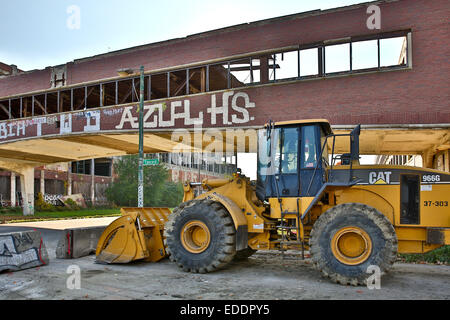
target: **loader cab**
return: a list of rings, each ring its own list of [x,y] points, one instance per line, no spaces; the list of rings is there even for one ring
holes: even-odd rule
[[[324,183],[324,172],[328,157],[326,147],[321,151],[326,136],[332,134],[331,128],[327,120],[302,120],[276,123],[270,123],[263,129],[258,132],[258,163],[257,196],[262,200],[277,197],[310,197],[315,195]]]

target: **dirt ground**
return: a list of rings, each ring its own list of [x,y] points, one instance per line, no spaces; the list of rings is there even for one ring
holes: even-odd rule
[[[40,230],[50,259],[49,265],[20,271],[0,274],[0,300],[27,300],[31,299],[60,300],[152,299],[163,300],[281,300],[341,300],[393,299],[410,300],[450,300],[450,266],[396,263],[390,273],[381,278],[381,288],[371,290],[364,286],[344,286],[332,283],[313,268],[309,259],[302,260],[299,252],[289,252],[283,256],[278,252],[267,252],[259,251],[245,261],[233,262],[226,269],[207,274],[199,274],[185,273],[168,259],[155,263],[136,262],[125,265],[104,265],[95,263],[95,255],[70,260],[56,259],[55,250],[63,228],[68,227],[60,221],[28,224],[0,225],[0,233],[5,233],[30,229]],[[71,289],[74,268],[80,270],[80,288]],[[99,218],[81,223],[109,224],[112,218]]]
[[[392,271],[381,279],[381,288],[370,290],[366,287],[343,286],[331,283],[312,268],[309,259],[301,260],[299,254],[286,254],[284,260],[279,253],[258,252],[246,261],[232,263],[227,269],[208,274],[197,274],[185,273],[167,259],[157,263],[136,262],[128,265],[106,265],[96,264],[94,255],[72,260],[62,260],[53,258],[47,266],[10,273],[0,274],[0,300],[31,299],[71,300],[76,299],[144,299],[235,300],[322,299],[330,300],[341,299],[403,299],[407,300],[420,299],[450,299],[450,266],[395,263]],[[71,274],[67,269],[72,265],[79,266],[81,273],[80,289],[68,289],[67,282]]]

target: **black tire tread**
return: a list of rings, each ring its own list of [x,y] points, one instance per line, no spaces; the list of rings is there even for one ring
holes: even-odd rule
[[[314,266],[317,270],[321,271],[324,276],[329,278],[331,281],[345,285],[365,285],[368,274],[356,277],[349,277],[338,273],[331,269],[325,254],[321,254],[322,249],[319,244],[319,237],[321,232],[336,218],[344,216],[348,216],[349,212],[357,212],[365,216],[375,223],[380,229],[385,239],[387,246],[383,258],[377,262],[382,275],[390,270],[397,257],[398,242],[395,230],[388,218],[375,209],[366,205],[358,203],[346,203],[335,206],[319,216],[312,229],[310,236],[310,252],[312,261]]]
[[[207,199],[193,200],[183,203],[173,211],[165,225],[165,244],[169,259],[177,264],[183,271],[195,273],[203,273],[212,272],[223,268],[229,264],[233,259],[236,253],[235,246],[236,233],[233,221],[227,210],[220,203]],[[208,218],[213,220],[215,225],[221,229],[224,236],[219,246],[215,252],[213,260],[206,264],[200,263],[194,263],[188,259],[186,255],[180,252],[181,246],[176,243],[180,241],[179,236],[174,234],[175,227],[180,218],[187,213],[189,208],[196,206],[195,211],[204,211]],[[211,241],[217,241],[212,238]]]

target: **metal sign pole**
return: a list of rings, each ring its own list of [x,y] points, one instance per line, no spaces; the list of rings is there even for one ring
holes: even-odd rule
[[[144,98],[144,66],[140,66],[140,93],[139,116],[139,149],[138,172],[138,207],[141,208],[144,206],[144,184],[143,180],[144,175],[143,168],[144,155],[143,144],[144,139],[143,132],[143,120]]]

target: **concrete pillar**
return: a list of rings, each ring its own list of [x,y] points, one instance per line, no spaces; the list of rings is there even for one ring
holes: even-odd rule
[[[72,195],[72,174],[71,176],[72,170],[72,164],[70,161],[68,165],[67,178],[67,195]]]
[[[34,215],[34,167],[27,167],[22,169],[20,173],[21,189],[22,196],[23,202],[23,215]]]
[[[93,206],[95,202],[95,160],[93,159],[91,159],[91,202]]]
[[[43,165],[42,163],[23,163],[12,161],[0,161],[0,168],[8,170],[15,173],[11,174],[11,200],[14,206],[16,201],[15,197],[16,183],[15,184],[16,175],[19,174],[20,175],[21,189],[23,204],[23,215],[34,215],[34,168]]]
[[[10,195],[11,207],[15,207],[16,205],[16,174],[13,172],[11,172],[10,183]]]
[[[423,167],[426,168],[433,168],[433,154],[429,151],[425,151],[427,152],[422,153],[422,157]]]
[[[450,150],[446,150],[444,153],[444,169],[446,172],[450,172]]]
[[[41,193],[43,197],[45,193],[45,172],[44,170],[40,170],[40,193]]]

